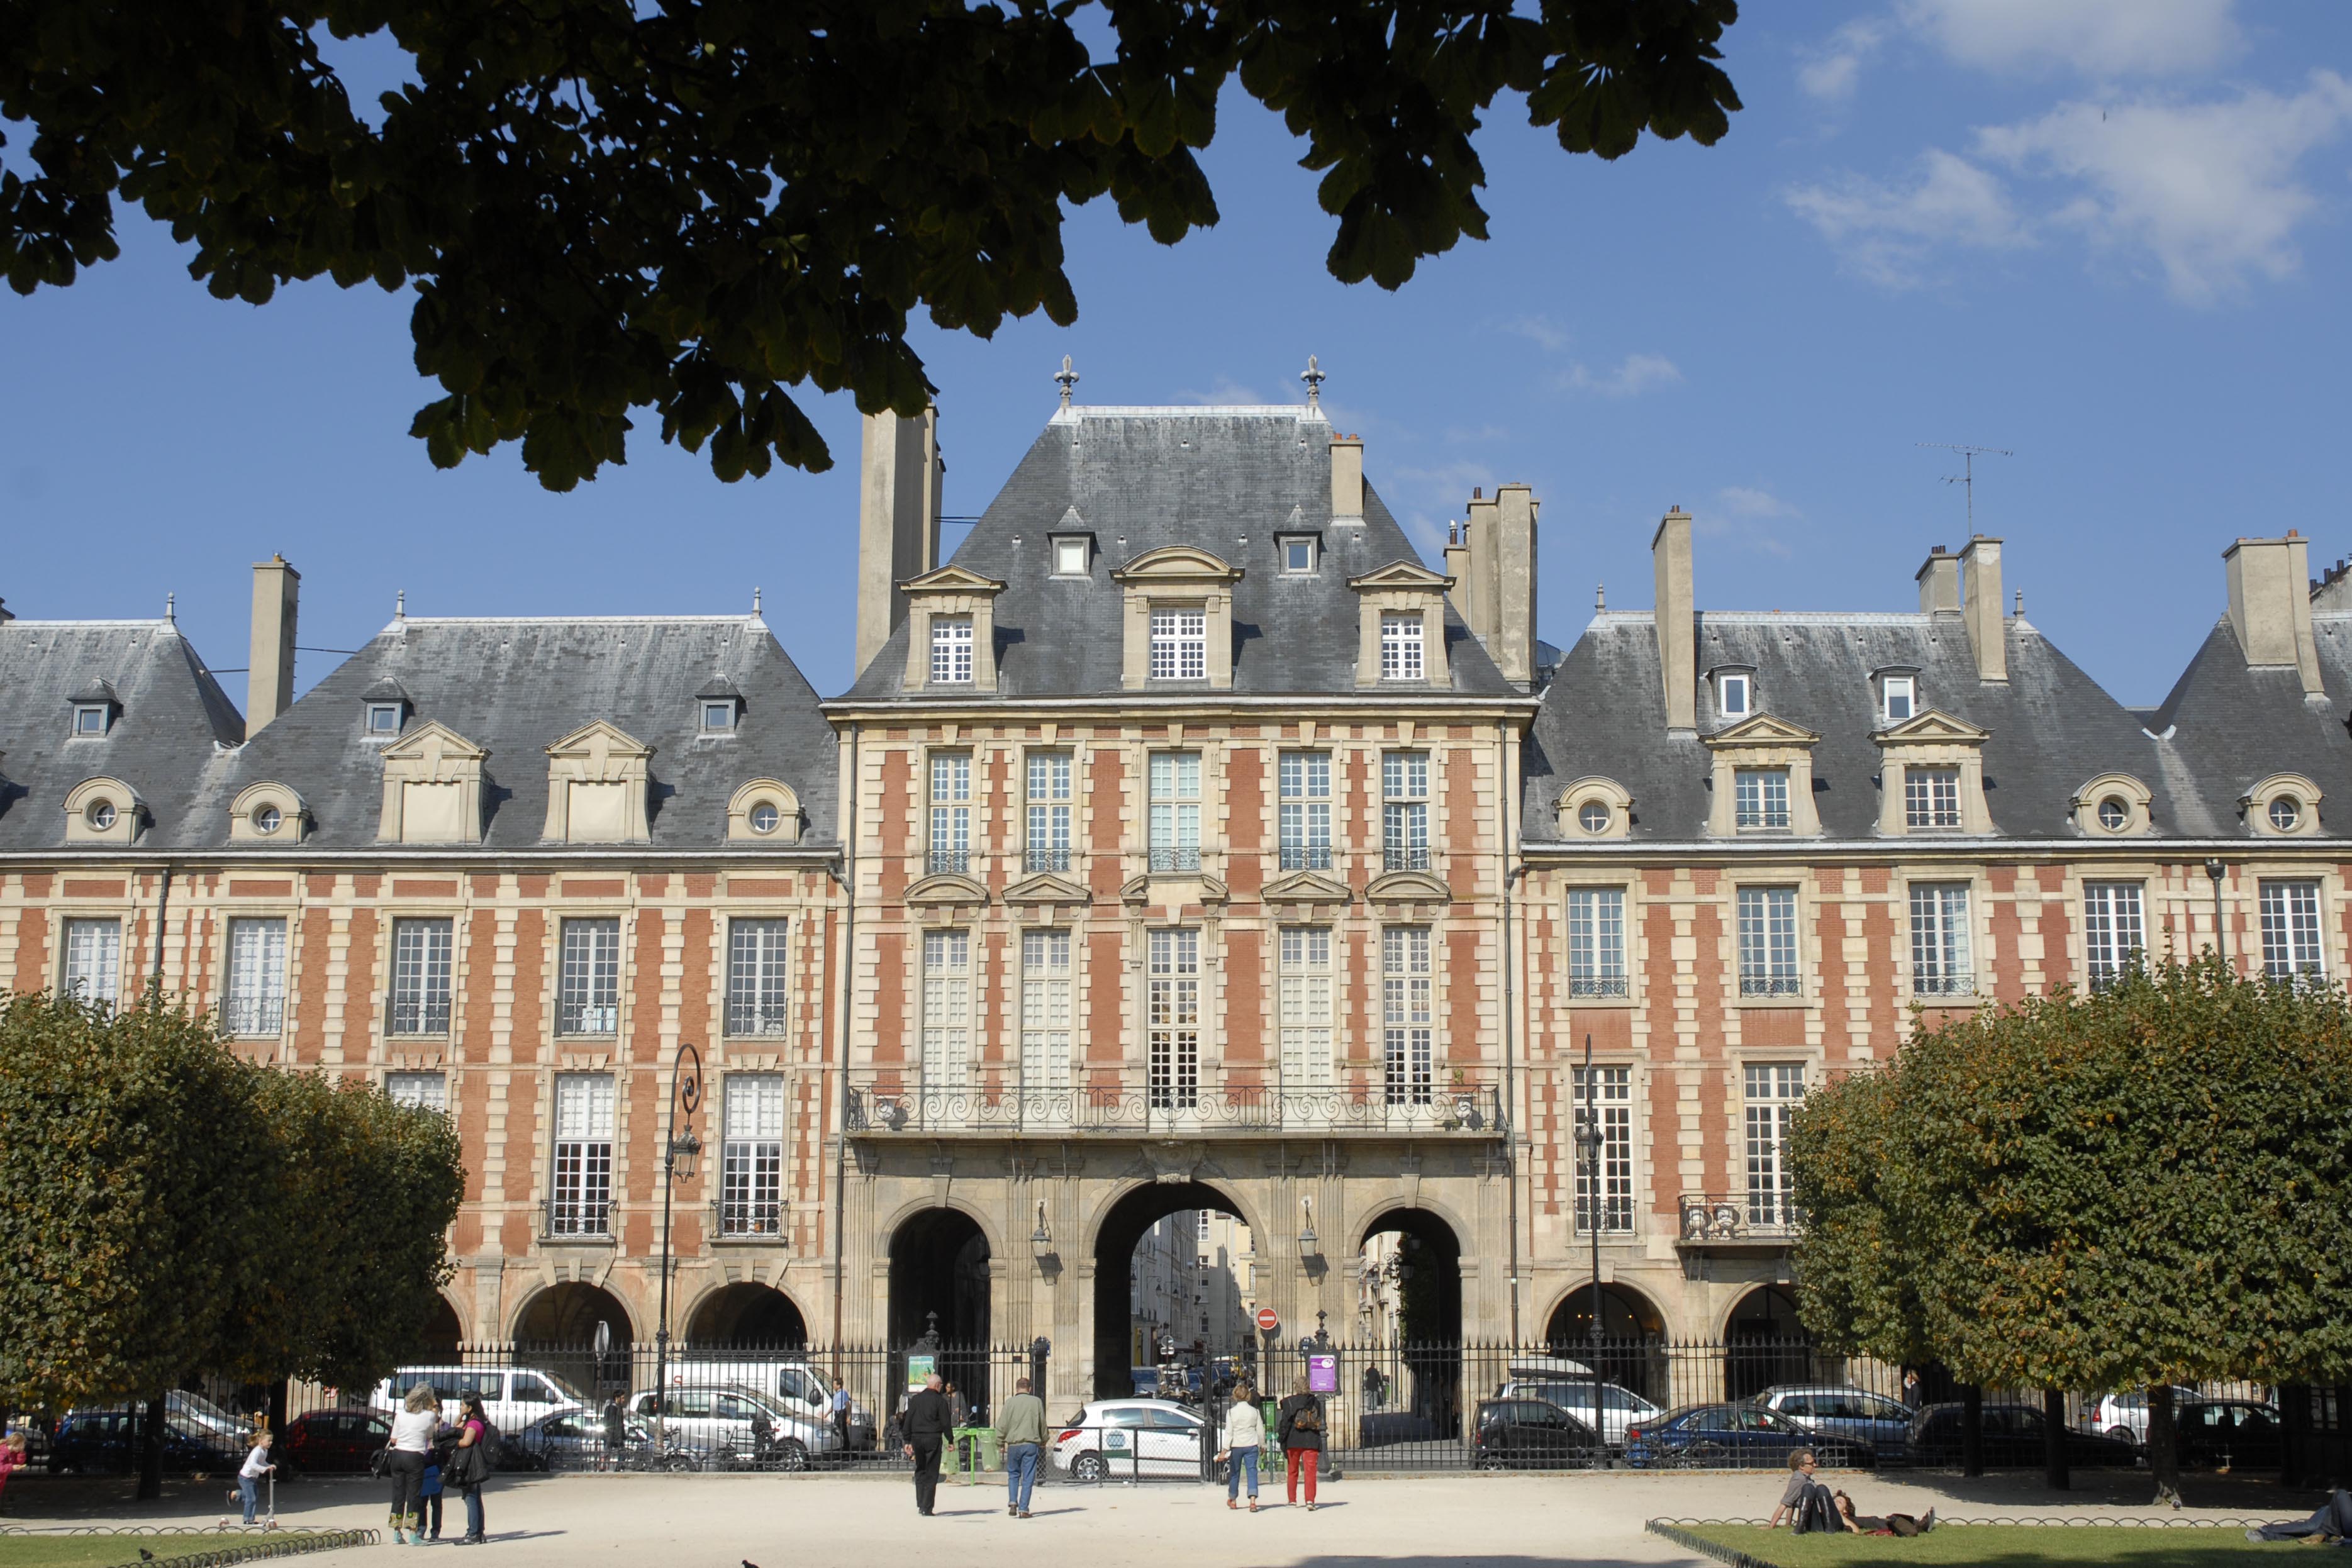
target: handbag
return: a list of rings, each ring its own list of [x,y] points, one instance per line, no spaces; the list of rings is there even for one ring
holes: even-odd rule
[[[391,1449],[389,1443],[379,1448],[371,1455],[368,1461],[368,1469],[371,1476],[379,1479],[384,1478],[388,1473],[388,1458]]]

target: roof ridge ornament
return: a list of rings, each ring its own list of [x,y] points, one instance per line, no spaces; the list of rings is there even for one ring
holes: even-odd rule
[[[1061,369],[1054,377],[1060,389],[1059,395],[1060,406],[1065,409],[1071,408],[1074,387],[1080,378],[1073,368],[1072,356],[1065,354],[1062,360]]]
[[[1299,379],[1307,385],[1307,406],[1311,409],[1319,409],[1319,391],[1321,383],[1328,379],[1327,373],[1320,371],[1317,356],[1310,353],[1307,367]]]

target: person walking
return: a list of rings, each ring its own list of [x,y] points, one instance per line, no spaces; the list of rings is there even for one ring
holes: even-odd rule
[[[1925,1404],[1925,1391],[1917,1371],[1914,1368],[1905,1370],[1901,1386],[1901,1403],[1915,1416]]]
[[[831,1397],[831,1409],[840,1451],[845,1455],[849,1452],[852,1401],[844,1377],[836,1375]]]
[[[1324,1411],[1320,1402],[1310,1391],[1306,1376],[1295,1378],[1291,1395],[1282,1402],[1278,1411],[1277,1437],[1286,1458],[1286,1501],[1294,1505],[1298,1501],[1299,1482],[1303,1470],[1307,1510],[1313,1511],[1317,1507],[1317,1475],[1324,1437]]]
[[[237,1474],[237,1485],[245,1526],[257,1523],[257,1489],[262,1479],[273,1474],[277,1467],[269,1460],[274,1436],[264,1427],[253,1433],[248,1440],[248,1450]]]
[[[489,1475],[497,1434],[479,1395],[468,1393],[464,1398],[457,1444],[446,1480],[456,1485],[465,1504],[467,1530],[457,1543],[477,1544],[486,1541],[486,1524],[480,1490]]]
[[[952,1427],[951,1409],[944,1394],[942,1378],[935,1372],[927,1377],[923,1387],[908,1398],[903,1423],[905,1454],[914,1461],[914,1481],[919,1515],[929,1518],[933,1513],[940,1474],[942,1448]]]
[[[626,1415],[621,1394],[615,1390],[610,1396],[602,1413],[604,1450],[605,1468],[619,1468],[625,1455],[628,1436]]]
[[[1223,1433],[1223,1453],[1219,1457],[1227,1464],[1228,1510],[1236,1509],[1244,1475],[1246,1470],[1249,1511],[1258,1511],[1260,1455],[1265,1436],[1263,1416],[1256,1404],[1255,1390],[1245,1384],[1235,1387]]]
[[[25,1431],[21,1427],[0,1438],[0,1495],[5,1495],[6,1482],[13,1474],[26,1466],[28,1444]]]
[[[1000,1406],[995,1429],[1003,1453],[1007,1481],[1008,1515],[1024,1519],[1031,1518],[1030,1504],[1045,1435],[1045,1412],[1042,1400],[1033,1391],[1030,1378],[1017,1378],[1014,1394]]]
[[[408,1390],[402,1410],[394,1415],[384,1463],[394,1489],[391,1521],[394,1544],[409,1544],[409,1533],[416,1530],[422,1477],[439,1422],[439,1401],[432,1385],[420,1380]],[[423,1543],[420,1532],[416,1543]]]

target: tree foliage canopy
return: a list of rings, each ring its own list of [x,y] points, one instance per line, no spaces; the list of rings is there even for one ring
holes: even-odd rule
[[[1196,151],[1210,144],[1227,79],[1285,117],[1338,225],[1328,264],[1338,278],[1401,287],[1422,258],[1487,232],[1473,132],[1506,89],[1570,152],[1621,157],[1646,132],[1712,144],[1740,105],[1716,48],[1737,0],[532,0],[527,5],[447,5],[421,0],[0,0],[0,117],[31,125],[29,157],[0,141],[0,269],[17,291],[70,284],[81,268],[116,256],[115,198],[136,202],[196,250],[190,268],[217,297],[261,303],[289,279],[415,287],[415,367],[443,387],[411,427],[443,467],[514,439],[542,485],[562,490],[624,458],[631,409],[656,409],[663,439],[703,449],[720,478],[830,464],[824,442],[785,387],[851,390],[861,410],[919,413],[929,387],[905,330],[918,306],[941,327],[989,336],[1007,315],[1076,319],[1060,233],[1066,205],[1105,196],[1164,245],[1218,217]],[[370,117],[355,110],[327,42],[382,35],[400,49],[413,79]],[[1106,29],[1117,47],[1097,60],[1079,35],[1082,22]]]

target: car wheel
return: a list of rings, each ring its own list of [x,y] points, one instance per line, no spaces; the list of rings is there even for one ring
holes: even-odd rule
[[[775,1469],[789,1472],[806,1471],[810,1463],[809,1455],[805,1446],[797,1440],[786,1439],[777,1444],[772,1452]]]
[[[1490,1455],[1481,1455],[1476,1462],[1476,1468],[1485,1471],[1501,1471],[1507,1468],[1507,1464],[1499,1456]]]
[[[691,1473],[701,1468],[694,1456],[688,1453],[677,1453],[668,1456],[662,1461],[661,1469],[675,1473]]]
[[[1071,1466],[1072,1479],[1084,1482],[1097,1482],[1103,1479],[1107,1469],[1100,1453],[1089,1451],[1077,1455]]]
[[[2109,1428],[2105,1435],[2110,1438],[2134,1447],[2137,1447],[2136,1436],[2130,1428],[2119,1425]]]

